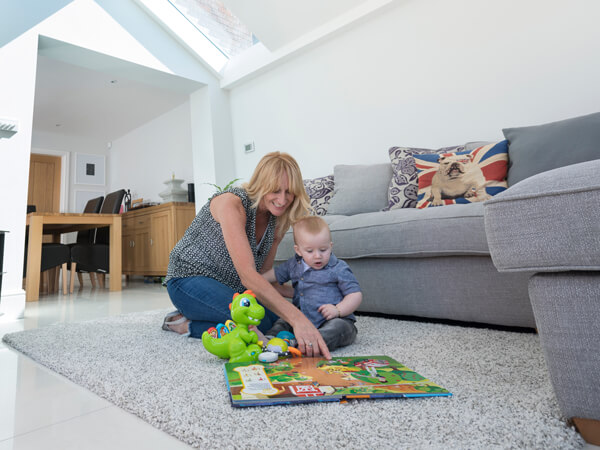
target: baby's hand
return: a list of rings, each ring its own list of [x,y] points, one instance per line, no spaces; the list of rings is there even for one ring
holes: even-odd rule
[[[331,320],[335,318],[339,317],[339,312],[335,305],[331,304],[323,304],[318,308],[318,312],[327,320]]]

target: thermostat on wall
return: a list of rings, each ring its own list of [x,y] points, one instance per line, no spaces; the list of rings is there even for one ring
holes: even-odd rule
[[[255,150],[255,146],[254,142],[249,142],[251,143],[247,143],[244,145],[244,149],[245,153],[249,153],[254,151]]]

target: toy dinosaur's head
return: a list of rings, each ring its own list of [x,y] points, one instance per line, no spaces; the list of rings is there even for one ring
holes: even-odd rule
[[[230,306],[232,319],[238,324],[251,325],[258,326],[265,315],[265,310],[257,301],[252,291],[248,290],[241,294],[234,294],[232,302]]]

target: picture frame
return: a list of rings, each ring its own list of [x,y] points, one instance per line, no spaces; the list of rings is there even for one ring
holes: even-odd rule
[[[82,213],[88,201],[94,198],[101,196],[105,196],[105,191],[95,191],[79,190],[75,190],[75,198],[74,213]]]
[[[76,153],[75,174],[75,184],[92,185],[105,185],[105,156],[103,155]]]

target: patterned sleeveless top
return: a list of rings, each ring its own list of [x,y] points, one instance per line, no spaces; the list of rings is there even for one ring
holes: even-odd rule
[[[199,212],[181,239],[171,251],[165,283],[173,278],[200,276],[210,277],[228,286],[237,292],[242,292],[246,289],[242,284],[226,247],[220,224],[214,220],[210,212],[210,202],[207,202]],[[276,224],[276,217],[271,215],[264,235],[257,246],[256,233],[256,208],[252,208],[252,201],[243,188],[233,187],[223,192],[232,193],[240,198],[246,213],[246,233],[254,258],[257,272],[261,270],[263,263],[271,248],[274,240]],[[221,194],[217,193],[211,199]]]

